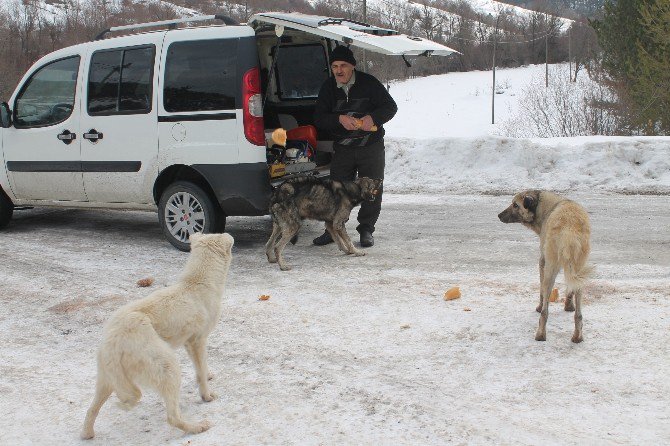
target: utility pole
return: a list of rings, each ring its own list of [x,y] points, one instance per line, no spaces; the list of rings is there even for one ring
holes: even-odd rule
[[[569,63],[569,82],[572,82],[572,65],[571,44],[571,31],[572,27],[568,28],[568,43],[569,57],[568,55]]]
[[[548,25],[547,30],[545,36],[545,87],[548,88],[548,55],[549,57],[548,50],[548,41],[549,31],[549,27]],[[548,16],[546,16],[546,20],[547,26],[549,22],[548,17]]]
[[[363,23],[367,23],[367,9],[366,0],[363,0]],[[367,72],[367,67],[366,52],[363,48],[363,72]]]
[[[500,14],[500,12],[498,12],[494,34],[493,56],[492,67],[492,124],[495,124],[495,106],[496,84],[495,78],[496,64],[497,39]]]
[[[496,75],[495,77],[496,64],[496,60],[497,38],[497,31],[495,37],[494,35],[493,57],[492,81],[492,124],[495,124],[495,96],[496,92],[495,83]]]

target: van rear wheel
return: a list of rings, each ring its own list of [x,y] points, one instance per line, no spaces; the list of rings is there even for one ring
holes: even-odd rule
[[[221,232],[225,229],[225,216],[219,206],[215,204],[206,192],[201,188],[193,183],[184,181],[178,181],[169,186],[163,193],[159,202],[159,221],[164,234],[170,243],[181,251],[190,251],[190,235],[200,232],[206,233]]]
[[[12,217],[14,208],[13,203],[5,196],[4,192],[0,189],[0,228],[7,226]]]

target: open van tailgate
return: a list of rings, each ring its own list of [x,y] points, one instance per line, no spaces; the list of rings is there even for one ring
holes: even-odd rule
[[[248,23],[254,28],[269,24],[282,26],[341,42],[367,50],[387,55],[410,56],[446,56],[458,51],[426,39],[401,34],[396,31],[344,19],[296,13],[269,12],[256,14],[251,17]]]

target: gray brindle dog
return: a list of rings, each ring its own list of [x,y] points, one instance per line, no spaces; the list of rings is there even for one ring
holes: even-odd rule
[[[365,255],[364,251],[359,250],[354,247],[346,231],[345,225],[353,208],[365,200],[374,201],[381,190],[382,180],[362,177],[352,181],[337,181],[305,176],[287,180],[273,191],[270,202],[270,211],[273,221],[273,231],[266,245],[266,255],[270,263],[277,263],[282,271],[291,270],[281,255],[285,247],[299,232],[302,220],[311,219],[325,222],[327,230],[343,252],[357,256]]]
[[[564,307],[565,311],[575,311],[574,320],[575,325],[572,341],[576,343],[582,342],[582,315],[581,311],[582,291],[585,283],[594,268],[586,263],[590,250],[590,225],[588,215],[584,208],[575,202],[548,191],[528,190],[515,195],[510,206],[497,216],[504,223],[521,223],[540,236],[540,252],[539,269],[541,286],[540,303],[536,309],[541,315],[535,338],[538,341],[545,341],[549,299],[557,274],[563,269],[567,290],[567,294]]]

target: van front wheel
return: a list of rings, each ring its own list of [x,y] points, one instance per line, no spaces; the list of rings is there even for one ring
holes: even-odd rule
[[[12,217],[14,207],[12,202],[6,197],[0,188],[0,228],[7,226]]]
[[[178,249],[182,251],[189,251],[190,247],[189,239],[192,234],[200,232],[206,233],[221,232],[225,224],[225,216],[218,205],[213,202],[207,193],[198,186],[190,182],[178,181],[168,187],[161,196],[158,208],[160,225],[169,242]]]

